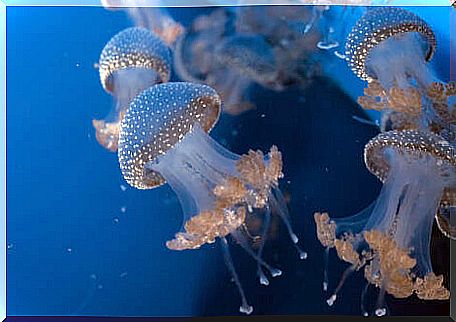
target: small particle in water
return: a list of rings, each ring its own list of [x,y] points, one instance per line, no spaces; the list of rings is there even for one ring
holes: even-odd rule
[[[233,129],[231,133],[233,137],[237,136],[238,135],[238,131],[234,129]]]
[[[123,213],[125,213],[127,208],[124,206],[120,208],[120,211]]]
[[[98,279],[97,278],[97,275],[94,273],[93,273],[88,277],[94,280]]]
[[[124,278],[129,274],[127,272],[124,272],[120,274],[121,279],[122,278]]]
[[[332,42],[326,43],[321,41],[317,43],[317,47],[320,49],[324,50],[328,50],[339,46],[339,43],[335,41],[336,42]]]
[[[99,64],[98,63],[94,63],[93,66],[95,69],[99,69]]]
[[[8,242],[7,247],[8,250],[13,249],[14,245],[13,243],[9,243]]]
[[[261,118],[265,118],[267,116],[265,114],[261,114]]]
[[[287,180],[287,184],[291,184],[291,180]]]
[[[306,102],[306,100],[305,96],[300,96],[299,98],[299,102],[302,103]]]
[[[119,223],[119,218],[118,217],[114,217],[113,219],[114,223],[117,223],[115,224]]]
[[[97,289],[101,289],[99,290],[103,289],[103,285],[102,284],[98,284],[97,287]]]
[[[124,192],[128,189],[127,188],[125,185],[120,185],[120,189]]]
[[[344,60],[346,59],[346,55],[341,53],[337,51],[334,52],[334,53],[336,57],[337,57]]]
[[[76,63],[75,67],[76,65],[76,67],[80,67],[80,63]]]
[[[72,253],[72,248],[68,247],[67,250],[68,253]]]
[[[327,167],[325,167],[325,171],[328,172],[329,172],[329,168]]]

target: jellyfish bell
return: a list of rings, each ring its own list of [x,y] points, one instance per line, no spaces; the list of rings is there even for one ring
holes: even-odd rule
[[[380,7],[366,11],[365,15],[357,22],[348,36],[346,43],[346,59],[353,72],[360,78],[369,82],[373,80],[379,80],[383,88],[390,89],[395,83],[402,87],[407,86],[411,79],[424,86],[429,85],[433,76],[427,64],[432,58],[436,48],[436,38],[430,26],[418,16],[406,10],[395,7]]]
[[[454,191],[456,184],[456,160],[454,147],[438,135],[428,132],[412,130],[382,132],[365,146],[365,161],[367,168],[384,183],[379,196],[369,207],[354,216],[339,218],[330,218],[327,213],[316,213],[314,217],[317,225],[317,237],[327,249],[335,248],[340,259],[351,264],[342,277],[332,296],[327,301],[329,305],[333,304],[348,275],[352,272],[364,269],[364,275],[368,283],[381,289],[376,308],[377,316],[386,312],[383,306],[383,297],[385,293],[397,298],[405,298],[415,294],[418,298],[426,300],[448,300],[450,293],[443,285],[443,277],[435,275],[432,268],[429,249],[431,230],[434,218],[440,209],[445,206],[448,192]],[[362,307],[363,313],[368,314]]]
[[[184,219],[183,229],[171,240],[166,243],[167,248],[174,250],[196,249],[205,244],[214,243],[218,238],[221,242],[225,260],[237,286],[242,299],[241,312],[248,314],[254,309],[248,304],[230,257],[227,240],[228,234],[245,249],[257,262],[257,270],[261,283],[267,285],[269,282],[262,268],[266,268],[272,277],[280,275],[281,271],[268,265],[262,258],[263,247],[271,212],[277,214],[285,222],[296,249],[300,252],[300,256],[305,257],[305,253],[295,244],[299,241],[290,226],[286,205],[278,187],[278,181],[282,176],[282,163],[281,154],[274,145],[266,156],[260,151],[250,151],[245,155],[237,155],[224,148],[208,135],[218,119],[222,104],[221,99],[214,89],[206,85],[182,82],[154,85],[137,96],[131,103],[121,123],[118,154],[119,164],[125,180],[132,186],[139,189],[151,189],[166,183],[170,185],[177,195],[183,211]],[[251,247],[245,221],[250,214],[262,212],[265,219],[262,237],[263,242],[256,253]]]
[[[106,91],[114,97],[116,106],[105,120],[93,120],[92,123],[96,130],[97,141],[105,148],[113,152],[117,151],[119,128],[120,121],[131,100],[143,90],[154,84],[168,81],[170,77],[171,66],[170,62],[171,57],[169,48],[156,36],[151,32],[143,28],[134,27],[125,29],[117,34],[106,44],[101,53],[99,61],[99,72],[101,84]]]

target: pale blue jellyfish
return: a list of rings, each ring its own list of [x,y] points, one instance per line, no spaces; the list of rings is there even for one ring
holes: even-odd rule
[[[291,238],[301,257],[305,258],[306,254],[297,247],[298,240],[290,225],[286,204],[278,187],[278,180],[283,176],[281,154],[274,145],[266,156],[260,151],[250,151],[245,155],[237,155],[224,148],[208,135],[218,119],[222,103],[218,94],[210,87],[206,85],[181,82],[155,85],[141,93],[132,101],[121,124],[118,154],[120,167],[125,180],[132,186],[139,189],[151,189],[166,183],[170,185],[177,195],[183,211],[184,222],[182,231],[177,233],[174,238],[166,243],[167,248],[175,250],[196,249],[207,243],[214,243],[216,239],[220,239],[224,253],[224,257],[242,298],[241,312],[249,314],[254,310],[248,303],[229,254],[227,239],[228,234],[245,249],[257,262],[260,282],[266,286],[269,282],[263,269],[264,267],[272,276],[279,276],[283,272],[270,266],[262,260],[262,253],[271,213],[278,214],[286,224]],[[261,246],[256,253],[251,247],[251,236],[244,220],[253,213],[262,214],[264,218],[262,235],[257,237],[261,238]]]
[[[383,111],[386,115],[383,119],[392,123],[391,129],[406,129],[429,128],[451,142],[456,142],[456,119],[455,108],[451,106],[450,102],[455,94],[454,85],[441,82],[428,63],[435,53],[437,44],[435,35],[430,26],[416,14],[397,7],[382,7],[374,9],[370,8],[366,13],[356,24],[348,36],[346,43],[346,59],[353,72],[360,78],[367,81],[369,85],[365,92],[366,96],[360,98],[359,102],[363,107]]]
[[[366,167],[383,182],[383,187],[377,199],[367,208],[354,216],[337,218],[330,218],[327,213],[316,213],[314,217],[317,225],[317,234],[320,241],[327,249],[326,257],[331,248],[335,248],[340,259],[350,264],[327,301],[328,305],[332,306],[336,299],[339,291],[351,272],[362,270],[367,281],[361,300],[363,314],[368,315],[364,301],[368,286],[373,285],[379,288],[380,292],[375,308],[375,315],[385,315],[386,311],[383,301],[385,293],[397,298],[405,298],[414,294],[419,298],[425,300],[449,300],[450,293],[443,284],[443,276],[436,276],[432,268],[429,249],[433,221],[437,212],[448,203],[449,192],[456,188],[456,163],[455,150],[448,141],[433,133],[413,130],[383,132],[366,144],[364,155]],[[327,272],[325,267],[324,290],[328,288]]]
[[[117,150],[119,123],[126,109],[133,98],[142,91],[154,84],[168,81],[170,77],[171,67],[170,63],[171,59],[170,49],[152,32],[143,28],[134,27],[125,29],[120,32],[110,39],[101,52],[99,62],[99,73],[101,83],[104,89],[115,98],[115,107],[105,120],[93,120],[93,124],[96,130],[96,137],[99,143],[107,149],[114,152]]]

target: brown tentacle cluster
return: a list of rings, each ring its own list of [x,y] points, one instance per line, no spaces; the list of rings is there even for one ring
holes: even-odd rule
[[[391,123],[391,128],[395,130],[414,129],[418,127],[418,119],[422,106],[422,99],[421,95],[417,89],[412,87],[406,88],[402,88],[395,86],[388,90],[383,88],[378,81],[374,80],[369,83],[367,88],[364,89],[364,96],[360,96],[358,99],[358,103],[365,109],[370,109],[380,111],[392,111],[389,120]]]
[[[433,82],[429,87],[426,94],[431,101],[433,109],[438,116],[441,120],[443,124],[448,124],[451,126],[456,126],[456,104],[450,105],[449,101],[451,97],[456,96],[456,82],[450,82],[446,84],[437,82]],[[445,126],[441,124],[432,123],[431,126],[432,131],[438,134],[445,130]],[[456,133],[449,133],[451,138],[456,139]]]
[[[410,256],[410,250],[401,248],[390,236],[377,230],[364,231],[362,235],[358,234],[355,235],[346,233],[341,238],[335,238],[336,223],[331,221],[327,213],[315,213],[314,217],[317,227],[317,235],[322,245],[326,247],[335,248],[340,259],[351,264],[358,270],[364,267],[364,275],[367,281],[375,286],[384,288],[386,292],[397,298],[405,298],[415,294],[421,299],[428,300],[444,300],[449,299],[450,293],[443,285],[443,275],[436,276],[432,271],[423,277],[416,277],[411,270],[416,266],[416,260]],[[369,251],[358,252],[354,245],[356,241],[362,237],[369,244]]]
[[[216,197],[214,210],[204,211],[188,220],[184,226],[185,232],[176,233],[174,239],[166,243],[167,248],[175,250],[196,249],[207,243],[213,243],[216,237],[224,237],[244,224],[246,217],[248,207],[259,208],[264,208],[268,202],[270,189],[278,185],[278,179],[283,176],[282,169],[282,157],[276,146],[273,146],[268,155],[268,160],[266,163],[262,152],[250,150],[247,154],[242,156],[237,162],[236,167],[240,175],[239,177],[229,177],[223,183],[216,186],[213,190],[214,196]]]
[[[118,148],[118,144],[120,129],[120,124],[125,112],[120,112],[116,121],[107,123],[103,120],[99,120],[93,119],[92,124],[96,131],[96,138],[99,144],[108,150],[112,152],[116,152]]]

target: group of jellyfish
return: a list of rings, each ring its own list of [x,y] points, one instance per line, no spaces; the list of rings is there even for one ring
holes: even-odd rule
[[[167,183],[177,195],[183,214],[183,227],[165,246],[172,250],[194,249],[219,241],[225,261],[240,294],[240,312],[250,314],[253,310],[247,299],[233,264],[229,249],[229,238],[240,245],[257,263],[257,274],[261,284],[269,285],[269,278],[281,275],[281,271],[265,262],[262,258],[272,215],[281,217],[300,259],[308,257],[298,244],[298,238],[292,228],[286,202],[279,188],[283,165],[281,152],[273,145],[267,153],[251,150],[241,156],[230,151],[208,135],[222,113],[239,114],[251,105],[245,89],[253,83],[279,92],[294,84],[304,85],[312,78],[300,70],[303,62],[309,60],[316,45],[329,40],[314,27],[326,9],[301,6],[291,7],[247,7],[234,12],[218,8],[208,15],[199,15],[187,29],[171,18],[163,8],[129,8],[138,25],[117,33],[103,48],[98,65],[101,84],[115,99],[115,109],[105,120],[93,120],[97,140],[104,148],[117,153],[122,174],[127,183],[136,189],[152,189]],[[383,183],[379,196],[370,206],[354,215],[332,218],[324,211],[314,213],[317,238],[326,249],[323,276],[323,291],[328,292],[327,303],[332,307],[349,274],[364,271],[366,286],[361,295],[362,315],[386,315],[385,294],[401,299],[414,295],[423,300],[448,300],[451,294],[444,285],[443,276],[433,273],[429,248],[433,219],[446,237],[455,239],[456,183],[456,83],[440,81],[429,64],[437,47],[435,34],[429,25],[414,13],[398,7],[376,7],[367,9],[346,38],[343,58],[354,73],[368,84],[358,102],[361,107],[381,111],[381,132],[364,146],[364,159],[367,169]],[[331,248],[347,266],[337,285],[330,285],[327,269]],[[250,232],[245,220],[254,215],[263,216],[260,235]],[[370,285],[379,289],[377,302],[372,309],[366,308],[364,298]],[[182,81],[170,82],[172,69]]]

